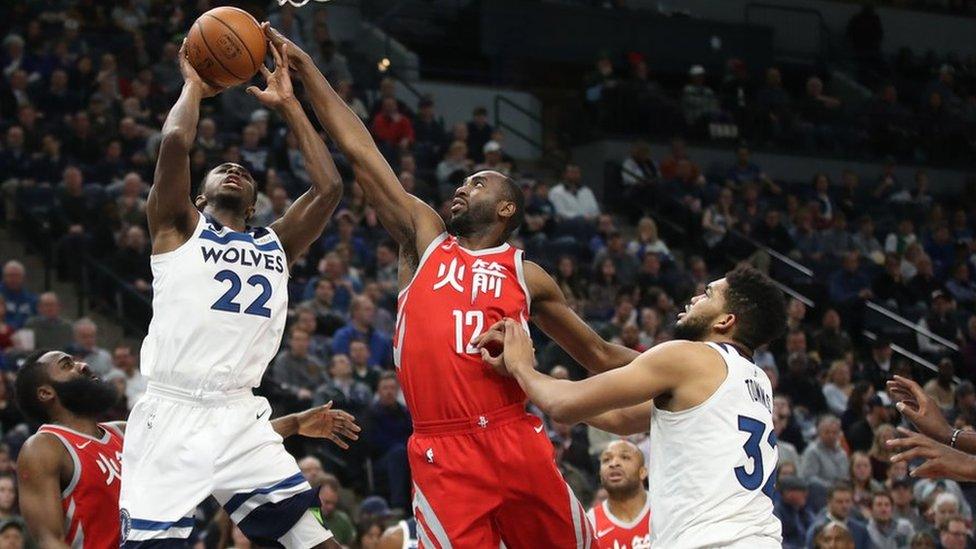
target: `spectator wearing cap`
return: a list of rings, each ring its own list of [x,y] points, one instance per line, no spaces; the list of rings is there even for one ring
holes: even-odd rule
[[[835,416],[828,414],[820,417],[817,426],[817,439],[806,447],[802,455],[799,470],[800,476],[812,484],[818,485],[821,489],[826,490],[839,481],[849,481],[849,458],[840,444],[841,430],[840,420]]]
[[[871,508],[870,519],[867,525],[867,530],[874,548],[879,549],[898,549],[908,546],[916,531],[911,523],[906,520],[895,517],[893,513],[893,498],[888,492],[876,492],[871,497]]]
[[[866,452],[870,450],[874,440],[874,432],[880,426],[891,421],[892,413],[890,409],[890,401],[881,394],[876,394],[867,400],[865,416],[852,424],[845,433],[846,439],[852,451]]]
[[[962,343],[962,334],[954,310],[954,304],[950,296],[942,290],[937,290],[932,293],[931,308],[927,315],[918,322],[919,331],[917,335],[917,342],[920,351],[930,357],[941,357],[947,353],[948,349],[937,341],[925,335],[923,331],[927,331],[953,343]]]
[[[4,264],[0,284],[0,293],[5,298],[6,306],[6,323],[16,330],[23,327],[27,320],[36,313],[38,297],[25,287],[26,269],[22,263],[16,260],[9,260]]]
[[[503,174],[508,175],[511,171],[511,165],[503,160],[503,153],[501,143],[490,139],[483,147],[483,155],[484,161],[475,166],[474,171],[489,170],[493,170]]]
[[[686,123],[692,128],[708,122],[721,112],[718,98],[715,93],[705,82],[706,72],[702,65],[693,65],[689,70],[689,81],[682,90],[681,104]]]
[[[951,358],[945,357],[939,361],[937,376],[924,385],[924,391],[930,397],[945,411],[951,409],[954,403],[954,397],[956,386],[954,379],[954,364]]]
[[[488,122],[488,113],[486,107],[480,106],[473,110],[472,120],[467,123],[467,143],[469,152],[475,162],[480,162],[484,161],[483,152],[485,144],[492,139],[493,128]]]
[[[796,476],[781,477],[777,483],[777,490],[780,495],[779,501],[774,508],[774,514],[780,519],[782,526],[783,545],[784,549],[803,549],[807,533],[815,519],[815,513],[807,506],[808,492],[808,485],[803,479]]]
[[[971,425],[976,425],[976,390],[973,383],[970,379],[965,379],[956,386],[955,390],[953,406],[946,415],[950,424],[958,426]]]
[[[31,330],[34,335],[35,349],[64,349],[72,342],[72,324],[61,316],[61,304],[57,295],[53,292],[47,292],[40,295],[38,301],[38,314],[30,318],[25,325],[25,328]]]

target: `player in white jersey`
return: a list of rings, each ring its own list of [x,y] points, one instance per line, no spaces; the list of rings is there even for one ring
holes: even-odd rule
[[[164,125],[154,182],[146,207],[152,240],[153,302],[154,314],[142,350],[142,371],[149,379],[148,390],[131,411],[124,447],[120,506],[123,547],[182,546],[191,531],[195,508],[212,494],[250,539],[260,546],[311,547],[338,547],[330,532],[319,525],[308,509],[315,495],[269,422],[271,411],[268,402],[251,394],[278,348],[286,317],[289,267],[321,233],[341,195],[342,182],[329,153],[292,93],[286,52],[273,49],[275,72],[262,67],[268,89],[248,88],[262,104],[277,111],[297,139],[313,186],[268,228],[249,228],[257,193],[256,182],[244,167],[227,162],[207,173],[199,196],[191,203],[189,154],[194,142],[201,100],[221,91],[203,82],[180,51],[180,66],[186,82]]]
[[[674,331],[677,340],[658,345],[625,366],[576,382],[557,380],[535,371],[532,343],[516,321],[507,318],[504,327],[494,327],[481,343],[504,338],[504,354],[493,359],[485,349],[482,354],[486,361],[514,376],[534,403],[556,420],[568,424],[582,421],[622,436],[642,432],[650,425],[650,497],[652,546],[679,549],[706,547],[777,548],[781,546],[781,524],[773,514],[773,505],[769,495],[775,482],[776,438],[773,431],[771,384],[764,372],[750,361],[752,350],[779,336],[786,326],[783,294],[768,277],[749,267],[739,267],[706,287],[704,294],[694,297],[679,318]]]

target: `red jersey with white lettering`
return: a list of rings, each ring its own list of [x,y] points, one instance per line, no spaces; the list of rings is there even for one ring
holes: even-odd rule
[[[479,350],[470,342],[497,321],[507,317],[519,320],[528,329],[530,297],[525,282],[522,251],[507,244],[484,250],[465,250],[454,237],[442,232],[424,251],[413,279],[400,293],[393,346],[395,361],[408,408],[415,422],[437,421],[472,417],[526,401],[526,396],[515,379],[498,375],[482,360]]]
[[[648,495],[643,509],[633,521],[624,522],[615,517],[610,511],[608,502],[604,501],[589,511],[587,515],[594,527],[599,549],[647,549],[651,548],[650,535],[650,499]]]
[[[47,424],[40,427],[38,431],[56,436],[65,447],[74,464],[74,472],[69,484],[62,492],[62,505],[65,515],[65,543],[74,548],[95,549],[118,548],[120,543],[119,498],[121,483],[120,468],[123,443],[122,433],[115,427],[109,424],[98,424],[105,432],[99,440],[60,425]]]

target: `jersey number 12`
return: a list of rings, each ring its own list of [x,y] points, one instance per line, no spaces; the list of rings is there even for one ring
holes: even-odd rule
[[[453,310],[452,313],[455,323],[455,351],[459,354],[478,354],[481,352],[472,343],[481,333],[484,328],[484,312],[479,310],[464,311],[458,310]],[[463,334],[466,327],[474,326],[473,331],[470,337],[466,339]]]

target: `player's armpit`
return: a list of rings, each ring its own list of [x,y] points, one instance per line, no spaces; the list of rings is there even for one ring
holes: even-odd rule
[[[569,306],[562,291],[553,279],[538,265],[532,262],[525,261],[526,284],[531,295],[531,318],[534,323],[589,371],[597,373],[621,367],[636,359],[639,353],[631,349],[607,342],[580,318]]]
[[[621,436],[627,436],[649,432],[651,416],[653,408],[651,400],[647,402],[626,408],[613,410],[585,419],[583,423],[604,431]]]
[[[18,457],[19,500],[21,513],[33,538],[41,548],[68,548],[64,540],[64,513],[61,506],[61,489],[60,485],[62,462],[68,456],[61,443],[50,436],[37,433],[24,444]]]

